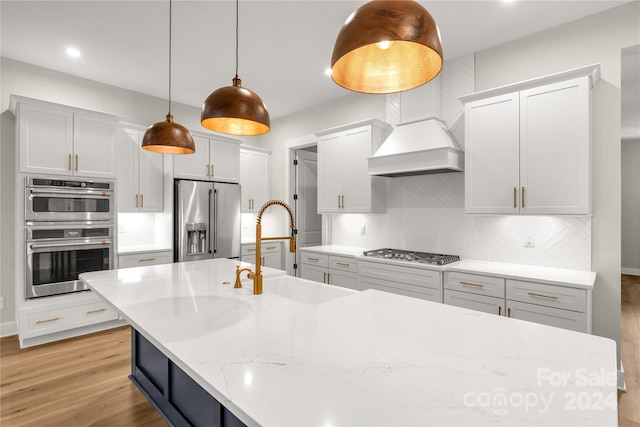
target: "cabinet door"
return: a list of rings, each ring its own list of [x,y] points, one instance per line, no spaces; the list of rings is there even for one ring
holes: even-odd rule
[[[323,213],[340,212],[342,189],[342,138],[340,133],[325,136],[319,139],[318,146],[318,213]]]
[[[164,154],[145,150],[138,148],[138,152],[139,160],[138,164],[139,178],[138,177],[140,198],[139,205],[140,211],[149,212],[163,212],[164,208]]]
[[[326,283],[328,270],[327,268],[320,267],[306,264],[302,264],[302,269],[301,278],[318,282],[322,283]]]
[[[251,171],[251,151],[241,150],[240,153],[240,174],[241,196],[241,209],[243,213],[252,212],[251,207],[252,192]]]
[[[22,103],[19,107],[18,120],[19,156],[20,172],[62,175],[72,175],[73,135],[73,113],[66,111]]]
[[[329,284],[337,286],[355,290],[359,290],[357,275],[354,273],[347,273],[332,269],[329,272],[328,282]]]
[[[519,93],[513,93],[467,103],[465,109],[465,213],[518,213],[519,206]]]
[[[590,92],[587,77],[578,79],[544,86],[524,91],[520,95],[520,185],[523,192],[521,196],[521,212],[541,214],[588,214],[590,210],[590,137],[589,133],[590,107]]]
[[[113,120],[95,116],[76,113],[74,116],[74,175],[80,176],[99,177],[113,177],[115,174],[115,149],[117,129],[117,125]]]
[[[586,313],[582,313],[566,310],[525,303],[507,300],[507,316],[513,318],[561,328],[580,332],[587,333],[587,322]]]
[[[505,315],[505,302],[504,298],[493,297],[445,289],[444,292],[444,303],[446,304],[497,315]]]
[[[239,182],[239,174],[240,162],[239,164],[240,153],[238,144],[210,139],[210,179],[217,181],[232,182]]]
[[[139,130],[123,129],[118,133],[117,156],[117,186],[118,212],[137,212],[139,203],[138,186],[138,158],[140,149],[139,142]]]
[[[210,175],[209,162],[209,139],[193,136],[196,152],[192,154],[180,155],[173,155],[174,175],[175,178],[180,178],[200,180],[208,180]]]
[[[269,199],[269,184],[270,180],[269,163],[269,155],[261,152],[251,152],[251,168],[252,210],[257,212]]]
[[[282,269],[282,252],[273,252],[271,253],[263,253],[263,266],[278,269]]]
[[[372,155],[371,149],[372,143],[372,133],[370,125],[344,132],[342,142],[342,196],[343,212],[371,212],[371,194],[372,190],[371,183],[372,177],[367,175],[368,167],[368,163],[367,158]]]

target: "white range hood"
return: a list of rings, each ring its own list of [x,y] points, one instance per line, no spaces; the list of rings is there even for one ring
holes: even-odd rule
[[[368,174],[373,175],[393,177],[452,172],[460,172],[464,170],[464,153],[447,128],[444,122],[437,118],[434,117],[397,125],[394,130],[372,157],[368,157]]]

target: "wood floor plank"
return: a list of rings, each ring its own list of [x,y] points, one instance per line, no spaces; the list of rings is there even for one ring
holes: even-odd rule
[[[167,426],[155,409],[128,379],[130,371],[130,331],[128,327],[124,327],[21,350],[16,337],[0,339],[0,425],[16,426]]]

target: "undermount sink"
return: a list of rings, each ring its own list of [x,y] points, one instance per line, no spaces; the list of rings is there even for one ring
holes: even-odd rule
[[[282,276],[263,280],[263,294],[273,294],[298,302],[306,304],[318,304],[351,295],[358,291],[320,283],[304,279],[297,278],[290,276]]]

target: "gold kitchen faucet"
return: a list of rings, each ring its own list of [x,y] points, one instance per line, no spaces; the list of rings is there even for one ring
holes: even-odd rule
[[[295,226],[295,221],[293,212],[290,206],[282,200],[270,200],[263,205],[258,212],[256,222],[256,253],[255,272],[248,268],[240,269],[240,266],[236,266],[236,279],[234,288],[242,288],[240,277],[242,272],[247,271],[247,277],[253,281],[253,294],[257,295],[262,294],[262,280],[263,278],[261,268],[261,242],[264,240],[290,240],[290,252],[294,253],[296,249]],[[274,205],[279,205],[286,209],[289,215],[290,219],[291,236],[283,237],[267,237],[263,238],[261,232],[261,224],[262,216],[266,209]]]

